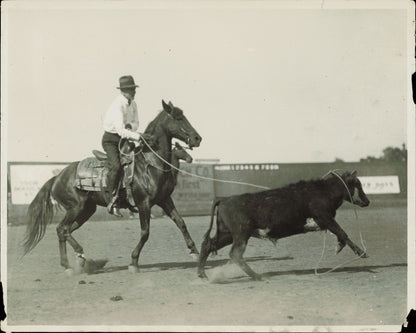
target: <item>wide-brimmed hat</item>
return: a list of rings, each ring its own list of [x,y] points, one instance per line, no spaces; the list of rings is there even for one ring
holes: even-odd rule
[[[125,76],[123,76],[119,78],[119,84],[120,86],[116,88],[118,89],[133,88],[139,87],[139,86],[135,84],[133,77],[129,75]]]

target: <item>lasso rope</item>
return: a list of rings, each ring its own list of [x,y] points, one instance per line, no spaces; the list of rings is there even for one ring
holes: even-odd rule
[[[224,183],[230,183],[235,184],[246,185],[264,189],[271,189],[270,187],[262,186],[244,182],[233,181],[217,179],[198,175],[182,170],[174,166],[162,157],[155,151],[151,147],[141,135],[141,139],[152,152],[161,160],[172,168],[176,169],[177,171],[190,176],[203,179],[208,180]],[[315,275],[323,275],[331,272],[349,263],[357,260],[361,258],[366,252],[366,248],[363,241],[361,229],[359,224],[359,232],[360,236],[361,244],[364,250],[364,252],[358,257],[340,264],[329,270],[325,272],[321,273],[317,273],[318,267],[322,260],[324,255],[326,244],[326,231],[325,231],[323,243],[323,247],[321,255],[314,269]],[[347,185],[345,183],[341,176],[340,176],[335,172],[341,169],[336,169],[328,172],[321,178],[325,178],[327,175],[332,174],[339,178],[343,184],[346,188],[352,204],[352,197]],[[355,207],[353,207],[356,218],[358,221],[358,215]]]
[[[216,178],[207,177],[194,174],[180,169],[176,167],[167,161],[161,156],[153,149],[151,147],[143,137],[141,135],[141,139],[152,152],[154,154],[162,161],[177,171],[190,176],[203,179],[208,180],[225,183],[229,183],[250,186],[265,189],[271,189],[268,187],[254,184],[243,182],[234,181],[228,180],[214,179]]]

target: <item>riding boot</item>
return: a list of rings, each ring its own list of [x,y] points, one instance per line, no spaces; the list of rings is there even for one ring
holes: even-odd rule
[[[139,213],[139,209],[135,206],[133,206],[129,204],[128,207],[129,210],[134,213]]]
[[[119,209],[119,203],[118,205],[119,197],[119,190],[120,184],[118,184],[117,189],[114,190],[111,194],[111,199],[108,204],[107,206],[107,210],[109,213],[110,214],[119,217],[123,217]],[[108,192],[109,197],[110,197],[110,193]]]
[[[109,213],[115,216],[119,217],[123,217],[123,216],[120,211],[117,203],[118,197],[116,193],[112,198],[110,202],[107,206],[107,209]]]

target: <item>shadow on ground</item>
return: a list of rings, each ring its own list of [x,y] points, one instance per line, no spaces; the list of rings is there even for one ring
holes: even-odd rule
[[[188,269],[197,267],[197,262],[191,261],[187,261],[185,262],[167,262],[151,264],[145,264],[139,266],[142,271],[146,270],[151,271],[179,269]],[[397,267],[406,267],[408,263],[394,263],[386,265],[351,266],[338,268],[331,273],[358,273],[360,272],[377,273],[377,269]],[[268,278],[276,276],[295,275],[311,275],[315,274],[315,269],[294,269],[296,270],[275,271],[263,273],[262,276]],[[294,258],[289,256],[279,257],[257,256],[257,257],[246,258],[246,262],[269,261],[294,260]],[[104,267],[89,274],[100,274],[128,270],[128,266],[110,266],[108,267]],[[212,268],[224,265],[229,262],[229,259],[221,259],[217,260],[209,260],[205,266],[209,268]],[[318,274],[322,274],[334,268],[328,267],[330,268],[319,268],[317,271]]]
[[[197,268],[198,263],[194,261],[188,261],[184,262],[168,262],[151,264],[147,264],[139,265],[140,270],[150,270],[154,271],[159,270],[182,269]],[[281,257],[258,256],[245,259],[247,262],[266,261],[270,261],[291,260],[295,258],[289,256]],[[94,272],[89,274],[96,274],[109,273],[119,271],[128,270],[128,266],[110,266],[99,269]],[[220,259],[216,260],[209,260],[206,265],[208,267],[214,267],[223,265],[230,261],[228,259]]]
[[[360,266],[355,266],[338,268],[331,273],[344,273],[342,272],[353,273],[362,272],[377,273],[375,269],[385,268],[398,267],[403,267],[407,266],[407,263],[392,263],[394,264],[384,265]],[[315,274],[315,269],[304,269],[302,270],[297,270],[277,271],[265,273],[264,276],[270,277],[274,276],[291,275],[302,275]],[[317,272],[321,274],[334,268],[320,268]]]
[[[405,263],[393,263],[395,264],[383,265],[363,266],[347,267],[339,268],[331,272],[331,274],[342,273],[360,273],[364,272],[373,273],[373,274],[378,272],[374,269],[386,268],[399,267],[405,267],[408,265]],[[271,277],[277,276],[292,275],[296,276],[307,275],[315,275],[315,269],[304,269],[302,270],[292,270],[280,271],[268,272],[261,274],[262,280],[267,282]],[[242,272],[241,276],[223,279],[213,282],[219,284],[246,283],[254,280]],[[317,271],[318,275],[331,270],[332,268],[321,268]]]

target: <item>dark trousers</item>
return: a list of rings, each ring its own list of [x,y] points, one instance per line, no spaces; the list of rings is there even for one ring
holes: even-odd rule
[[[108,170],[107,181],[107,186],[106,190],[112,195],[117,186],[122,169],[121,167],[119,149],[119,144],[121,137],[117,134],[110,133],[105,131],[102,140],[102,146],[104,150],[107,154],[107,162],[106,160]]]

